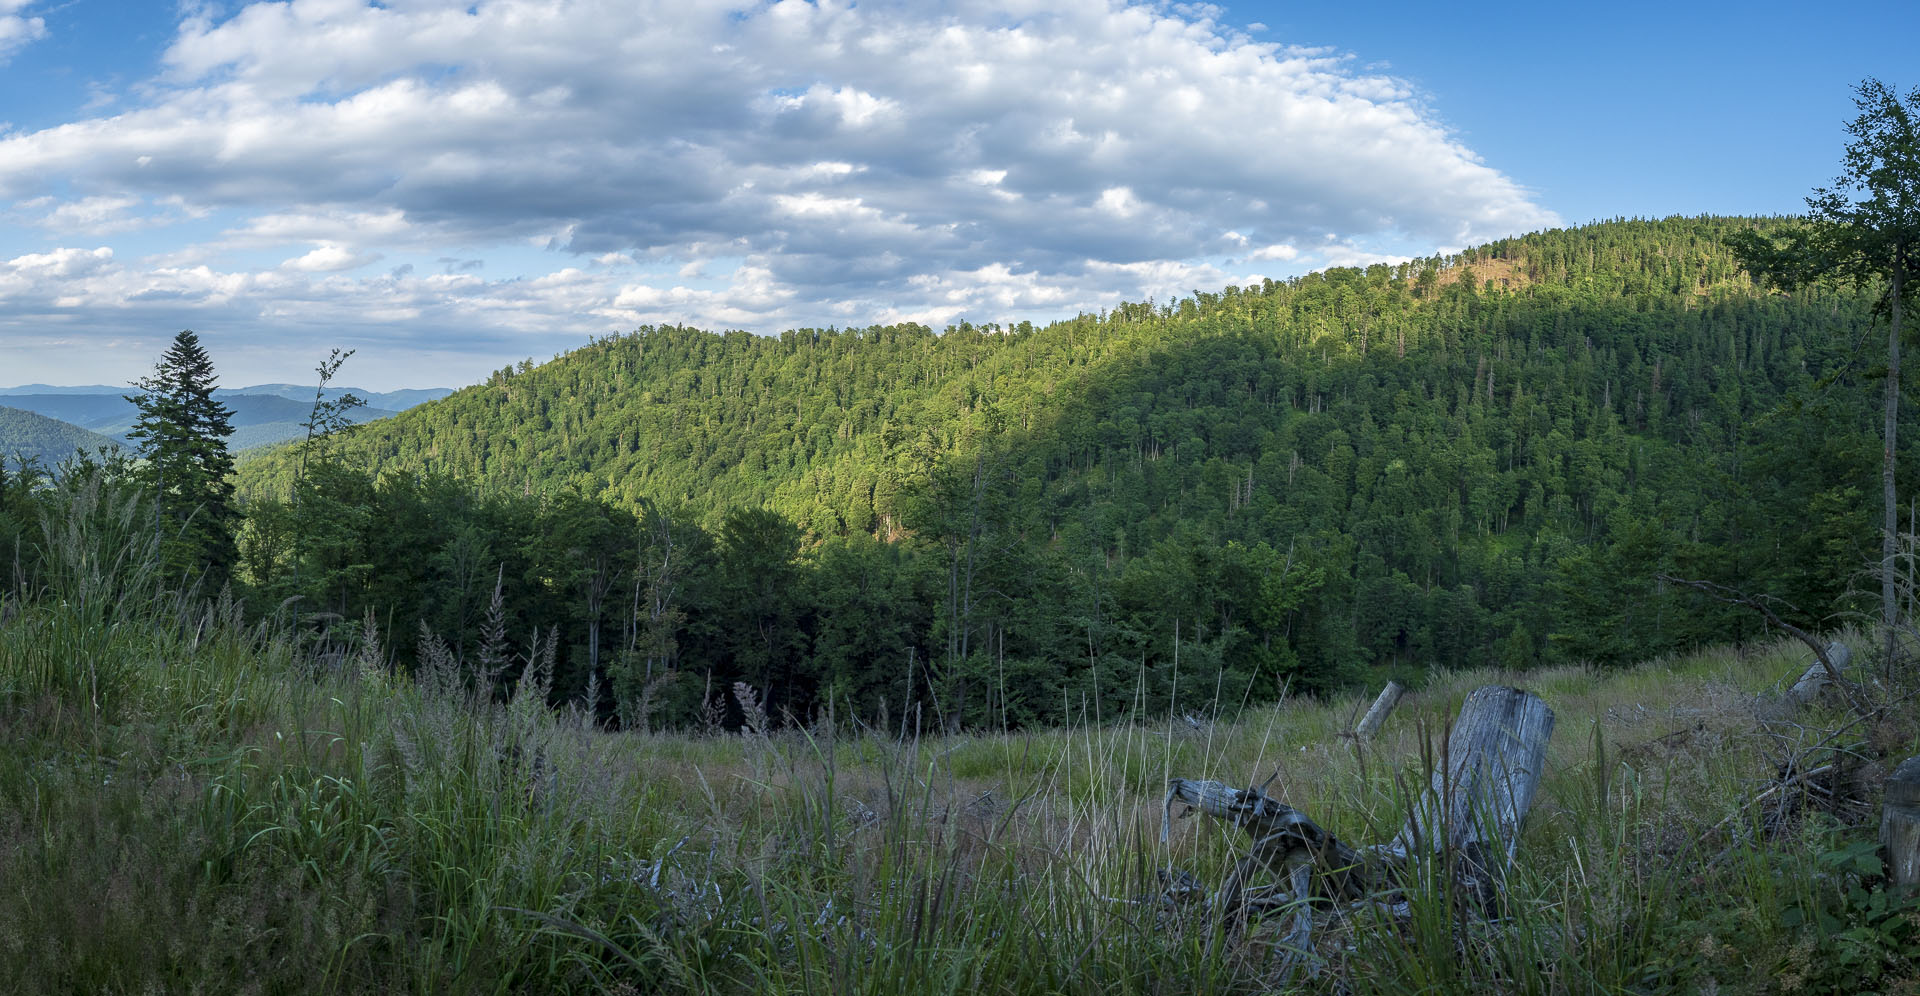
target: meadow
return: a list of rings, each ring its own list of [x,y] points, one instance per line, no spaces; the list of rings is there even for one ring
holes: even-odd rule
[[[750,688],[739,728],[641,734],[600,729],[582,704],[551,707],[541,638],[504,664],[516,690],[500,701],[429,634],[375,634],[348,657],[317,660],[286,612],[250,623],[239,604],[167,592],[133,500],[99,478],[67,482],[43,527],[43,584],[0,605],[0,977],[20,993],[381,993],[1257,993],[1283,984],[1316,993],[1920,992],[1920,905],[1886,891],[1874,845],[1880,777],[1920,745],[1898,674],[1876,683],[1882,708],[1861,719],[1830,704],[1792,711],[1779,698],[1811,657],[1791,640],[1717,649],[1625,668],[1431,672],[1370,743],[1347,735],[1365,701],[1352,695],[1239,708],[1236,689],[1215,689],[1209,715],[1177,716],[1149,701],[1118,717],[1062,704],[1075,721],[1057,728],[933,735],[926,717],[756,716]],[[1404,818],[1410,789],[1424,783],[1450,714],[1474,687],[1514,683],[1539,694],[1558,715],[1545,774],[1498,917],[1453,902],[1442,885],[1410,883],[1404,912],[1322,909],[1308,974],[1284,977],[1277,916],[1244,923],[1220,916],[1206,898],[1249,845],[1243,831],[1203,816],[1172,820],[1163,800],[1171,776],[1260,786],[1356,844],[1386,841]],[[384,644],[419,638],[421,668],[396,674]]]

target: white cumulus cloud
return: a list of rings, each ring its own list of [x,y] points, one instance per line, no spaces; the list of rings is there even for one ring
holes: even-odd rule
[[[282,263],[282,268],[309,273],[329,273],[354,269],[376,261],[382,257],[377,253],[356,252],[338,245],[322,245],[296,258],[289,259]]]
[[[1044,317],[1239,279],[1203,259],[1300,266],[1393,257],[1522,232],[1558,222],[1525,188],[1468,149],[1404,82],[1362,70],[1344,53],[1258,41],[1217,22],[1214,8],[1101,0],[896,2],[695,0],[294,0],[189,10],[163,60],[164,72],[111,114],[0,135],[0,201],[38,230],[97,233],[217,215],[233,223],[167,256],[108,260],[114,275],[42,276],[30,291],[0,282],[1,329],[27,322],[111,325],[143,307],[225,307],[269,336],[321,313],[356,316],[398,342],[451,334],[576,340],[614,324],[678,320],[772,332],[792,324]],[[487,260],[487,281],[467,269],[434,277],[352,272],[392,258]],[[26,22],[22,0],[0,0],[0,59],[9,20]],[[143,293],[139,307],[111,294]]]
[[[33,4],[33,0],[0,0],[0,64],[5,64],[15,52],[32,42],[44,38],[47,34],[44,18],[39,16],[29,16],[26,12]]]

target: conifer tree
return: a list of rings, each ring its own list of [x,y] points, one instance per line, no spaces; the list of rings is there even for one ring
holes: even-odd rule
[[[233,413],[212,396],[218,384],[212,360],[193,331],[182,330],[149,376],[135,383],[140,393],[126,397],[140,413],[128,437],[136,441],[138,454],[144,461],[143,474],[156,499],[154,528],[161,538],[163,565],[171,578],[204,581],[208,588],[217,588],[228,580],[237,555],[234,538],[233,462],[226,445]]]

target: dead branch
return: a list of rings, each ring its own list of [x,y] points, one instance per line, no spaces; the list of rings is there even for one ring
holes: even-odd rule
[[[1685,579],[1662,573],[1654,575],[1657,581],[1694,588],[1724,603],[1747,607],[1760,612],[1771,624],[1802,642],[1812,650],[1831,683],[1840,690],[1851,709],[1859,715],[1869,711],[1859,699],[1857,687],[1842,675],[1829,653],[1828,646],[1806,631],[1783,620],[1772,610],[1771,603],[1779,600],[1769,595],[1752,596],[1731,587],[1704,580]]]
[[[1369,740],[1376,735],[1395,708],[1406,691],[1405,687],[1396,681],[1390,680],[1355,728],[1354,735],[1361,741]]]

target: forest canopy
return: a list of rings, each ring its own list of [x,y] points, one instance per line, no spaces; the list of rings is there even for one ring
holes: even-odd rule
[[[795,330],[776,337],[659,326],[601,339],[545,364],[529,363],[330,444],[328,459],[296,485],[292,447],[243,463],[242,573],[263,599],[304,595],[307,609],[436,633],[471,654],[496,581],[514,634],[557,626],[563,659],[554,694],[578,698],[592,681],[617,690],[604,709],[686,722],[713,689],[743,679],[798,716],[830,700],[868,716],[922,705],[946,721],[1000,726],[1140,708],[1204,708],[1435,668],[1625,662],[1756,633],[1755,621],[1655,580],[1663,572],[1769,591],[1809,622],[1861,607],[1850,581],[1873,554],[1877,436],[1870,293],[1814,287],[1784,295],[1755,286],[1723,244],[1730,233],[1780,224],[1751,218],[1607,222],[1497,242],[1453,256],[1330,271],[1050,323]]]

